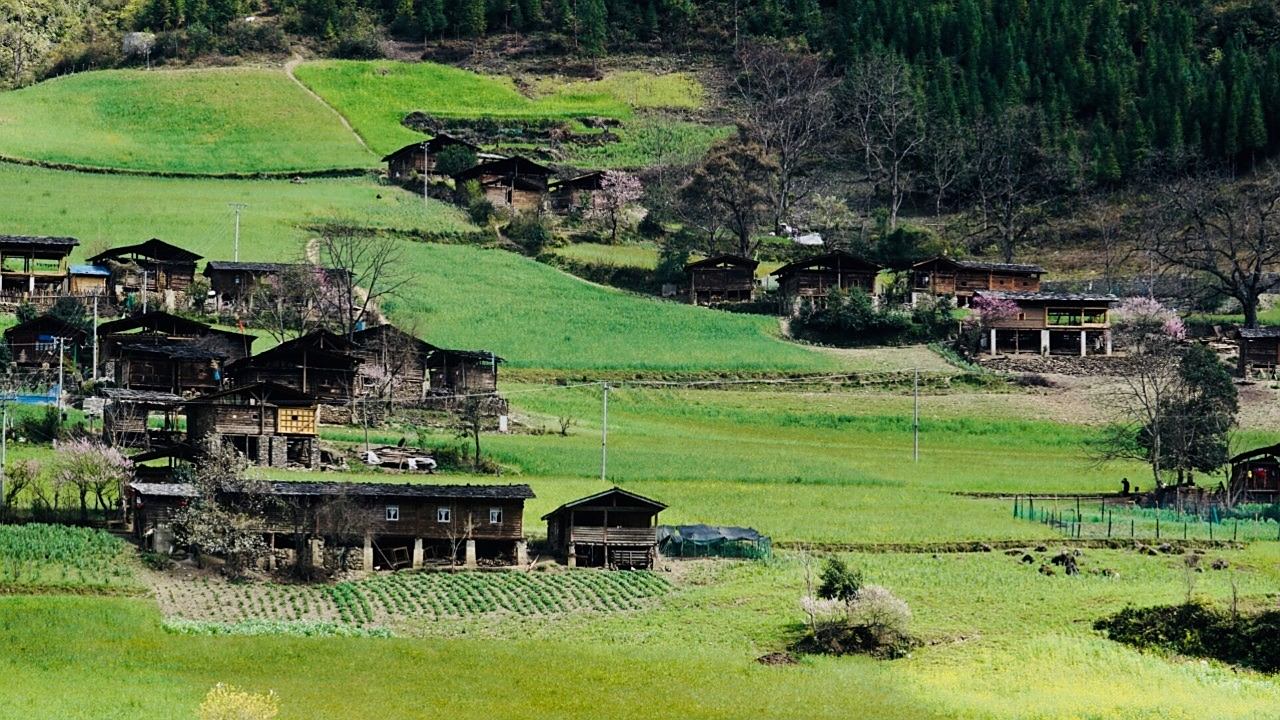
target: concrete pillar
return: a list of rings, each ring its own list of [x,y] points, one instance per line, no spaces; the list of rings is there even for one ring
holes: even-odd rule
[[[575,546],[571,543],[568,548],[567,563],[568,567],[572,568],[576,567],[576,550]]]
[[[158,526],[153,530],[152,541],[152,548],[153,552],[166,556],[172,554],[174,547],[174,538],[172,530],[166,526]]]
[[[412,558],[412,568],[421,568],[424,562],[424,546],[422,538],[415,538],[414,542]]]
[[[993,328],[990,329],[989,348],[989,353],[993,356],[998,355],[997,346],[997,330]]]
[[[1109,356],[1113,354],[1112,335],[1110,330],[1104,330],[1103,334],[1105,346],[1105,355]]]
[[[515,543],[515,562],[518,566],[523,567],[528,565],[528,554],[526,541],[520,540]]]
[[[364,538],[362,555],[363,569],[366,571],[372,571],[374,568],[374,557],[372,541],[372,535],[366,534]]]
[[[1087,331],[1083,330],[1080,333],[1080,355],[1083,357],[1087,355]]]
[[[1043,356],[1047,356],[1050,351],[1050,331],[1046,329],[1042,329],[1040,332],[1040,354]]]
[[[469,568],[473,568],[477,567],[477,562],[476,541],[468,538],[465,545],[465,566]]]
[[[308,541],[310,558],[312,567],[324,567],[324,547],[322,538],[312,538]]]

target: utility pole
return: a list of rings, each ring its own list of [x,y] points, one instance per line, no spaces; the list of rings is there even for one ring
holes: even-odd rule
[[[601,480],[606,482],[607,474],[607,446],[608,424],[608,402],[610,387],[608,381],[602,384],[603,390],[602,419],[602,434],[601,447],[602,451],[601,462]]]
[[[98,345],[98,304],[99,296],[94,295],[93,300],[93,325],[92,368],[91,379],[95,381],[98,379],[98,354],[99,350]]]
[[[242,210],[249,206],[244,203],[227,203],[233,211],[235,215],[234,228],[233,257],[233,261],[238,262],[239,258],[238,254],[240,239],[240,223]]]
[[[64,366],[63,359],[65,351],[65,338],[59,336],[56,340],[56,345],[58,348],[58,383],[56,403],[60,413],[63,409],[62,398],[63,394],[64,372]]]
[[[423,187],[423,195],[424,207],[429,204],[428,192],[429,182],[429,160],[428,147],[429,141],[424,141],[421,145],[423,152],[423,171],[422,175]]]
[[[0,398],[0,507],[4,507],[4,488],[7,478],[6,470],[7,466],[7,440],[8,418],[8,408],[10,395],[7,389]]]
[[[143,302],[143,314],[146,314],[148,310],[148,295],[147,291],[148,277],[148,271],[144,270],[143,269],[141,290]]]
[[[917,367],[914,371],[913,388],[913,461],[918,463],[920,458],[919,445],[919,371]]]

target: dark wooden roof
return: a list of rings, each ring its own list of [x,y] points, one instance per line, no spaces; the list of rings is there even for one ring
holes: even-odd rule
[[[182,340],[172,340],[156,337],[119,344],[120,354],[192,362],[218,360],[226,360],[228,355],[220,349],[209,348],[194,342]]]
[[[536,497],[528,484],[484,485],[450,485],[344,482],[293,482],[271,481],[265,483],[272,494],[280,496],[349,496],[369,498],[420,498],[429,499],[526,500]],[[196,497],[195,487],[188,483],[154,483],[134,482],[127,485],[140,495],[156,497]]]
[[[1263,339],[1280,338],[1280,326],[1266,326],[1268,327],[1248,328],[1240,328],[1238,333],[1241,338],[1248,339]]]
[[[1229,460],[1233,464],[1260,457],[1271,456],[1276,457],[1280,457],[1280,444],[1276,444],[1241,452]]]
[[[883,267],[859,257],[845,251],[834,251],[820,255],[796,261],[783,266],[774,271],[771,275],[781,278],[797,272],[808,271],[860,271],[876,273]]]
[[[686,271],[706,267],[719,267],[725,265],[747,269],[754,272],[759,265],[758,261],[740,256],[729,254],[721,254],[697,261],[688,263],[685,267]]]
[[[1091,303],[1102,303],[1113,304],[1120,299],[1114,295],[1108,294],[1098,294],[1051,292],[1008,292],[979,290],[974,295],[999,299],[1006,299],[1018,302],[1028,302],[1032,303],[1043,302]]]
[[[188,443],[178,443],[174,444],[156,447],[130,456],[129,460],[135,464],[148,461],[167,458],[174,458],[184,460],[191,463],[199,462],[204,454],[201,450]]]
[[[656,514],[668,506],[657,501],[620,488],[616,487],[582,498],[564,504],[543,516],[543,521],[563,513],[573,510],[599,506],[604,507],[602,501],[608,498],[615,498],[624,499],[629,503],[628,507],[650,510]],[[610,508],[618,503],[611,503]]]
[[[596,171],[583,174],[570,178],[551,182],[548,186],[549,191],[573,190],[584,191],[601,190],[604,173],[601,171]]]
[[[383,157],[381,161],[386,162],[405,154],[411,154],[422,151],[425,142],[427,152],[431,154],[437,153],[450,146],[463,146],[475,152],[481,149],[478,145],[445,133],[439,133],[430,139],[420,141],[406,145]]]
[[[344,370],[353,370],[360,361],[349,353],[353,346],[345,338],[324,330],[318,330],[303,336],[280,344],[275,347],[252,356],[246,357],[233,362],[229,369],[238,370],[278,362],[288,364],[298,364],[301,360],[301,353],[306,352],[309,365],[316,366],[315,360],[326,361],[329,367]]]
[[[171,334],[210,335],[221,335],[239,339],[256,340],[256,336],[229,330],[220,329],[199,321],[189,319],[163,311],[152,311],[104,323],[98,326],[98,334],[101,336],[128,332],[132,330],[140,329]]]
[[[527,176],[539,178],[546,178],[554,174],[554,170],[549,167],[536,162],[522,156],[511,157],[482,163],[454,175],[455,179],[464,181],[481,177],[482,175]]]
[[[365,348],[377,342],[383,334],[393,334],[415,345],[419,351],[425,354],[437,353],[443,355],[486,362],[495,361],[499,363],[506,362],[502,358],[489,351],[481,350],[463,350],[444,348],[430,343],[402,330],[390,323],[370,327],[353,333],[352,340],[355,346],[359,348]]]
[[[127,388],[104,387],[100,389],[101,395],[111,401],[161,407],[177,405],[183,402],[183,398],[177,395],[165,392],[140,390]]]
[[[194,263],[203,257],[200,255],[156,238],[153,238],[142,243],[109,249],[90,258],[89,261],[96,263],[106,259],[119,260],[126,255],[142,256],[157,261],[176,263]]]
[[[5,329],[3,335],[7,339],[12,336],[28,333],[41,333],[78,340],[82,339],[88,334],[85,330],[75,327],[52,315],[46,313],[20,324]]]
[[[207,276],[210,271],[217,272],[236,272],[256,274],[268,274],[284,272],[293,268],[304,267],[304,264],[290,263],[256,262],[218,261],[211,261],[206,263],[204,272]]]
[[[295,407],[314,406],[317,402],[315,397],[284,385],[265,381],[245,384],[200,396],[186,401],[185,405],[246,404],[260,404],[268,406]],[[238,399],[240,403],[228,403],[223,401]]]
[[[36,236],[0,235],[0,247],[12,248],[35,249],[70,252],[75,247],[80,243],[75,238],[67,237]]]
[[[1042,274],[1046,271],[1040,266],[1032,264],[1024,264],[989,262],[976,260],[958,260],[943,256],[939,256],[913,264],[912,268],[920,268],[935,264],[948,265],[958,269],[964,269],[993,272],[1004,272],[1018,274]]]

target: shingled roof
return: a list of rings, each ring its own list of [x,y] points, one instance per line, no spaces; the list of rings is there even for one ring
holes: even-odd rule
[[[56,250],[64,250],[69,251],[79,244],[78,240],[70,237],[38,236],[0,235],[0,245],[11,247],[26,247]]]
[[[299,497],[308,496],[321,497],[332,496],[422,498],[459,499],[525,500],[536,497],[528,484],[488,485],[443,485],[408,483],[372,483],[331,481],[325,482],[292,482],[273,481],[265,483],[272,495]],[[194,486],[188,483],[153,483],[135,482],[127,485],[140,494],[156,497],[194,497],[196,493]]]
[[[1085,302],[1114,303],[1120,301],[1117,296],[1110,294],[1098,294],[1055,292],[1007,292],[979,290],[976,294],[985,297],[1017,301],[1038,302]]]
[[[90,258],[90,262],[99,262],[106,259],[118,259],[123,256],[131,254],[162,262],[183,263],[193,263],[203,256],[157,238],[153,238],[142,243],[112,248]]]

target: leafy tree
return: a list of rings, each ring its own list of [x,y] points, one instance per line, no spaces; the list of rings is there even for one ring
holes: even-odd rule
[[[464,145],[456,144],[447,146],[437,156],[435,160],[435,171],[442,175],[451,176],[468,169],[476,165],[477,159],[475,152]]]
[[[81,302],[73,297],[64,296],[58,298],[51,307],[48,314],[72,327],[87,333],[92,333],[92,320]]]
[[[39,316],[39,309],[34,305],[24,300],[18,307],[15,313],[15,318],[18,324],[29,322]]]
[[[818,590],[819,596],[825,599],[839,600],[847,603],[854,599],[863,585],[864,580],[862,572],[855,568],[851,568],[843,559],[834,556],[826,559],[819,577],[820,582]]]
[[[455,29],[457,34],[462,37],[478,37],[484,34],[486,27],[485,5],[484,0],[455,0],[457,8],[455,22]]]

